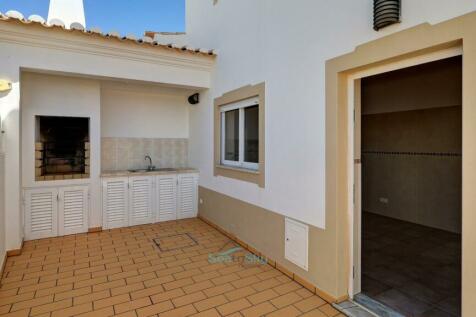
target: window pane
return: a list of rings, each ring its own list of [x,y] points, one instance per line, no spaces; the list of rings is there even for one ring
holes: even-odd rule
[[[245,117],[245,129],[244,133],[245,137],[244,142],[244,162],[257,163],[259,162],[259,105],[256,106],[248,107],[244,109]]]
[[[228,111],[224,113],[225,117],[225,160],[234,161],[239,161],[239,111],[237,108],[236,110]]]

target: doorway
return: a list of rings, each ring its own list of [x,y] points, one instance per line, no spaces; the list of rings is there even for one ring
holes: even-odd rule
[[[461,315],[461,243],[462,209],[462,56],[456,56],[363,78],[356,87],[360,89],[356,119],[355,144],[359,159],[360,169],[357,178],[360,213],[354,218],[360,227],[355,232],[359,241],[358,254],[359,269],[357,273],[358,286],[356,300],[405,316],[431,316],[456,317]]]

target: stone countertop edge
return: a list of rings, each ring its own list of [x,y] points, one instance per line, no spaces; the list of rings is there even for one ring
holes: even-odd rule
[[[105,171],[100,174],[101,179],[102,178],[120,177],[143,176],[149,176],[160,175],[177,174],[196,173],[200,172],[196,169],[192,168],[178,168],[171,171],[163,171],[141,172],[131,172],[126,170],[114,171]]]

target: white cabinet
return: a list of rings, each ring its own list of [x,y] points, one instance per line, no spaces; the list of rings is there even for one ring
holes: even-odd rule
[[[198,204],[198,173],[191,173],[177,174],[171,173],[162,175],[152,176],[113,177],[103,179],[103,187],[102,191],[103,203],[103,228],[108,229],[180,219],[197,217]]]
[[[157,191],[156,198],[157,221],[160,222],[173,220],[177,220],[177,175],[173,174],[167,175],[160,175],[156,177],[156,187]]]
[[[25,240],[31,240],[52,237],[77,233],[87,232],[88,228],[89,198],[89,186],[77,186],[75,187],[41,188],[35,189],[26,189],[24,192],[25,228]]]
[[[192,218],[197,216],[198,206],[198,174],[182,174],[178,176],[178,195],[177,218],[179,219]]]
[[[37,189],[25,190],[25,239],[28,240],[40,239],[44,238],[57,236],[58,228],[57,220],[58,218],[58,201],[57,203],[58,191],[56,188],[47,188],[45,189]]]
[[[128,226],[129,222],[129,214],[128,210],[129,206],[128,204],[129,180],[126,176],[125,178],[118,178],[104,179],[102,188],[103,210],[103,225],[104,229],[110,229],[124,227]]]
[[[65,187],[59,189],[58,198],[59,203],[58,218],[58,227],[60,236],[86,232],[88,231],[89,189],[87,186],[79,186],[75,187]]]
[[[137,177],[129,177],[129,226],[138,225],[150,223],[154,222],[153,216],[153,177],[145,176],[147,177]]]
[[[309,227],[304,224],[288,218],[285,218],[285,258],[291,262],[308,271],[308,245]]]

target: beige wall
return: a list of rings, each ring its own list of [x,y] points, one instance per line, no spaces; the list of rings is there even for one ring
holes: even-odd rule
[[[476,186],[476,174],[474,170],[476,163],[476,148],[474,140],[476,133],[476,90],[474,89],[476,81],[476,40],[474,36],[476,25],[476,14],[475,12],[435,25],[425,24],[361,45],[354,52],[326,61],[326,196],[327,214],[336,214],[337,220],[332,229],[336,231],[337,253],[344,256],[339,257],[337,266],[338,292],[346,292],[349,286],[351,267],[351,241],[349,232],[351,217],[350,208],[352,179],[350,175],[349,162],[353,157],[349,149],[349,137],[348,128],[351,124],[348,105],[349,77],[357,72],[395,63],[401,63],[410,59],[422,59],[429,54],[433,54],[449,48],[461,47],[463,58],[463,89],[462,108],[463,114],[462,133],[463,137],[462,188],[462,316],[473,316],[476,300],[476,276],[473,271],[476,264],[476,234],[474,230],[476,223],[476,196],[473,191]]]
[[[329,299],[334,299],[338,297],[335,291],[336,285],[335,274],[336,262],[332,254],[335,250],[332,242],[335,237],[332,232],[309,225],[309,259],[308,272],[302,269],[284,258],[284,229],[285,217],[279,214],[205,188],[199,187],[199,196],[203,202],[199,207],[199,215],[217,225],[240,239],[263,254],[276,261],[290,271],[310,282],[317,287],[321,295]]]
[[[362,210],[453,232],[461,232],[461,177],[462,115],[461,111],[462,81],[461,57],[454,57],[362,79],[362,164]]]
[[[180,168],[188,166],[188,139],[158,138],[129,138],[103,137],[101,140],[101,171],[113,171],[146,168],[150,163],[144,159],[147,154],[152,158],[153,165],[159,168]]]

